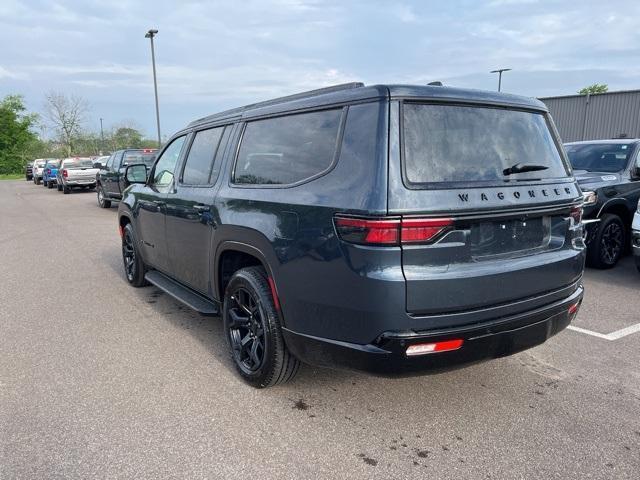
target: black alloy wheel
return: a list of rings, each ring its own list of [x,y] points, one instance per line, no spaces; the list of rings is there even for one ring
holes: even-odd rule
[[[224,324],[224,328],[232,359],[240,376],[251,386],[262,388],[284,383],[293,378],[299,369],[300,363],[288,350],[283,339],[279,313],[275,305],[267,275],[263,267],[246,267],[235,272],[231,278],[225,291],[222,316]]]
[[[606,269],[614,267],[624,253],[626,236],[625,227],[620,217],[614,214],[604,214],[601,218],[594,238],[587,251],[587,265],[601,269]]]
[[[144,277],[146,269],[138,250],[133,229],[131,224],[126,224],[122,231],[123,231],[122,240],[122,254],[125,273],[128,282],[135,287],[139,287],[147,285],[147,283]]]
[[[601,238],[601,245],[600,245],[602,260],[607,264],[615,264],[620,256],[622,251],[624,234],[622,226],[617,223],[609,223],[603,230]]]
[[[228,326],[233,356],[240,368],[247,373],[252,373],[258,370],[264,362],[265,350],[265,342],[264,338],[265,330],[263,318],[265,314],[257,300],[245,287],[237,287],[230,297],[231,304],[228,311],[230,318]]]

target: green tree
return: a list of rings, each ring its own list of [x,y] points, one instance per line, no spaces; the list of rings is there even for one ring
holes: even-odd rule
[[[608,92],[608,85],[606,84],[600,84],[596,83],[589,86],[583,88],[578,91],[578,94],[582,95],[593,94],[599,94]]]
[[[38,142],[37,136],[32,130],[37,121],[37,115],[26,113],[26,108],[24,104],[24,98],[20,95],[7,95],[0,103],[0,174],[20,173],[29,159],[28,150]]]
[[[113,150],[116,150],[126,148],[143,148],[143,136],[141,132],[135,128],[127,126],[123,126],[116,129],[111,136],[111,143]]]

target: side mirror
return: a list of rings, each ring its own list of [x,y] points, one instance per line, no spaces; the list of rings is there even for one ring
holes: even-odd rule
[[[98,162],[95,162],[93,165],[93,167],[98,169],[102,169],[103,167],[102,163]]]
[[[631,170],[631,179],[636,180],[640,179],[640,165],[636,164]]]
[[[125,171],[124,180],[126,186],[133,184],[145,184],[147,180],[148,172],[148,167],[144,164],[133,164],[127,166]]]

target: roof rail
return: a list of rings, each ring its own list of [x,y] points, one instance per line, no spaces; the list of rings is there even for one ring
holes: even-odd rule
[[[352,82],[350,83],[345,83],[312,90],[294,94],[251,104],[231,109],[208,116],[196,120],[189,123],[189,127],[193,125],[201,123],[207,120],[213,120],[220,117],[226,117],[235,114],[239,115],[243,112],[247,110],[275,105],[290,101],[317,96],[324,94],[364,87],[364,83],[360,82]]]

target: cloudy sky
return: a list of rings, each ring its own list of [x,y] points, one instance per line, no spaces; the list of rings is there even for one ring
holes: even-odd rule
[[[496,89],[497,78],[487,72],[498,67],[514,68],[503,77],[503,91],[531,96],[574,94],[579,88],[596,82],[609,84],[610,90],[640,88],[640,3],[636,0],[579,1],[493,0],[376,2],[370,1],[270,0],[194,1],[74,0],[0,0],[0,97],[10,93],[24,93],[30,110],[42,110],[44,92],[51,90],[82,95],[92,105],[85,128],[98,131],[101,116],[107,128],[125,121],[139,125],[148,136],[155,135],[155,126],[149,40],[143,37],[148,27],[159,29],[156,46],[162,132],[169,135],[191,120],[226,108],[322,86],[356,80],[368,83],[425,83],[436,79],[455,86]]]

